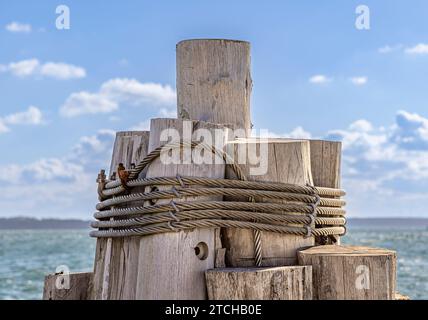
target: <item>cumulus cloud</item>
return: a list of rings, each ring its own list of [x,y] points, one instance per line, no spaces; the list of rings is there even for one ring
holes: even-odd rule
[[[20,23],[15,21],[6,25],[5,28],[7,31],[15,33],[30,33],[32,30],[32,28],[30,24]]]
[[[81,92],[73,93],[66,99],[65,103],[61,106],[60,110],[60,114],[65,117],[73,117],[85,114],[108,113],[118,109],[118,105],[117,102],[101,94],[95,94],[83,91]]]
[[[352,123],[349,127],[349,129],[355,131],[368,132],[373,130],[373,128],[372,124],[368,121],[364,119],[360,119]]]
[[[170,105],[176,102],[176,95],[175,90],[168,85],[163,86],[163,85],[155,83],[142,83],[134,79],[119,78],[109,80],[101,85],[100,92],[103,95],[117,101],[130,102],[135,104],[152,103],[162,105]]]
[[[0,206],[4,215],[23,215],[59,217],[71,217],[90,218],[96,198],[96,189],[95,178],[100,168],[107,168],[110,160],[115,134],[112,130],[100,130],[94,135],[82,137],[78,143],[73,147],[66,156],[54,158],[44,158],[25,164],[17,164],[1,165],[0,170],[0,192],[2,196],[0,200]]]
[[[64,63],[57,63],[49,62],[42,65],[40,70],[40,74],[44,76],[66,80],[64,79],[82,78],[86,77],[86,72],[84,68]]]
[[[311,134],[303,129],[301,126],[299,126],[297,127],[289,133],[284,136],[286,136],[290,138],[297,139],[309,139],[311,138]]]
[[[402,148],[407,149],[419,150],[428,148],[428,119],[425,118],[415,113],[411,113],[401,110],[396,114],[396,124],[395,129],[392,135],[393,141]]]
[[[3,69],[5,71],[9,70],[11,74],[12,74],[16,76],[23,77],[31,75],[35,73],[36,69],[38,69],[38,68],[40,64],[38,60],[36,59],[27,59],[29,60],[24,60],[17,62],[13,62],[8,65],[9,66],[4,66]]]
[[[315,84],[325,84],[332,81],[332,79],[327,77],[327,76],[319,74],[320,75],[315,75],[309,78],[309,82]]]
[[[376,127],[366,120],[359,120],[353,123],[346,129],[330,131],[325,138],[343,142],[343,185],[348,191],[350,204],[356,203],[350,207],[355,213],[369,215],[376,215],[377,210],[383,206],[388,206],[390,215],[418,215],[425,214],[425,212],[417,212],[420,208],[415,205],[415,199],[428,197],[427,189],[428,185],[428,119],[417,114],[404,111],[398,111],[394,123],[387,127]],[[406,206],[417,211],[406,212]],[[365,212],[355,212],[363,209]],[[360,205],[365,202],[365,206]],[[381,212],[385,211],[384,207]]]
[[[420,43],[412,47],[409,47],[405,49],[405,53],[415,55],[423,55],[428,54],[428,44],[422,43]]]
[[[363,216],[367,217],[380,216],[414,216],[427,215],[422,200],[428,199],[428,119],[418,114],[401,110],[396,113],[395,121],[387,126],[376,126],[366,119],[360,119],[351,123],[346,128],[331,130],[317,138],[342,142],[342,186],[347,192],[347,211],[352,216]],[[311,133],[299,126],[290,132],[281,134],[269,132],[267,136],[275,138],[314,138]]]
[[[366,84],[368,80],[368,78],[364,76],[361,76],[357,77],[351,77],[350,80],[353,84],[357,86],[361,86]]]
[[[20,125],[39,125],[43,123],[43,117],[42,113],[39,108],[34,106],[30,106],[26,111],[19,112],[0,117],[0,133],[4,132],[8,132],[10,130],[9,126]]]
[[[74,93],[70,95],[60,109],[60,115],[67,117],[72,117],[85,114],[105,113],[109,113],[119,109],[120,104],[126,104],[135,106],[148,105],[148,104],[159,107],[166,112],[170,109],[164,108],[174,106],[176,99],[176,92],[168,85],[163,85],[155,83],[142,83],[134,79],[122,78],[117,78],[106,81],[102,84],[98,92],[93,93],[85,92]]]
[[[73,79],[77,79],[86,77],[86,71],[84,68],[76,66],[71,64],[67,64],[62,62],[57,63],[55,62],[47,62],[42,64],[39,60],[34,58],[32,59],[23,60],[16,62],[12,62],[6,65],[0,65],[0,72],[8,72],[15,76],[22,77],[26,77],[34,75],[62,80]]]

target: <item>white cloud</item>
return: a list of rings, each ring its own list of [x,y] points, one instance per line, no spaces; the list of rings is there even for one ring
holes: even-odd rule
[[[38,108],[34,106],[30,106],[26,111],[10,114],[0,118],[0,133],[8,132],[10,130],[9,126],[18,125],[40,125],[43,123],[43,119],[42,112]]]
[[[7,124],[16,125],[21,125],[19,124],[28,125],[38,125],[42,123],[42,112],[37,107],[31,106],[25,111],[12,114],[11,114],[3,118],[3,122]]]
[[[84,68],[68,64],[62,63],[58,63],[48,62],[41,66],[41,70],[40,71],[41,75],[42,75],[59,79],[64,79],[83,78],[86,76],[86,72]]]
[[[25,24],[17,22],[14,21],[6,25],[5,28],[7,31],[17,33],[30,33],[32,30],[32,28],[30,24]]]
[[[16,62],[12,62],[7,65],[0,65],[0,72],[10,72],[12,75],[20,77],[26,77],[34,75],[38,75],[44,77],[48,77],[62,80],[73,79],[77,79],[86,77],[86,71],[84,68],[76,66],[71,64],[67,64],[62,62],[57,63],[55,62],[48,62],[41,64],[39,60],[34,58]]]
[[[4,124],[2,119],[0,117],[0,133],[4,133],[9,131],[9,128]]]
[[[310,76],[309,82],[315,84],[325,84],[332,81],[332,79],[327,77],[327,76],[318,74],[320,75],[315,75],[311,77]]]
[[[120,78],[116,78],[103,83],[100,89],[100,93],[118,101],[133,101],[134,104],[151,103],[162,105],[169,105],[175,103],[176,99],[176,92],[168,85],[163,86],[163,85],[155,83],[141,83],[134,79]]]
[[[360,119],[362,120],[358,120],[352,123],[349,127],[350,130],[355,131],[368,132],[373,130],[373,128],[372,124],[368,121],[364,119]]]
[[[84,92],[74,93],[69,96],[64,104],[60,109],[61,116],[72,117],[85,114],[108,113],[118,110],[121,104],[127,104],[135,106],[150,105],[160,107],[162,112],[166,113],[170,112],[165,106],[169,107],[174,105],[176,100],[176,92],[168,85],[164,85],[153,83],[142,83],[134,79],[120,78],[116,78],[107,81],[102,84],[99,91],[95,93]]]
[[[357,86],[361,86],[366,84],[368,80],[368,78],[364,76],[360,76],[358,77],[354,77],[350,78],[350,80],[353,84]]]
[[[40,64],[38,60],[36,59],[30,59],[28,60],[24,60],[17,62],[13,62],[9,64],[6,70],[9,70],[12,74],[16,76],[23,77],[31,75],[35,73]]]
[[[418,55],[428,54],[428,44],[423,43],[419,43],[413,47],[409,47],[405,49],[405,53],[409,54],[413,54]]]
[[[115,132],[108,130],[101,130],[91,136],[85,136],[71,149],[69,154],[63,157],[43,158],[27,164],[12,164],[0,166],[0,192],[2,196],[0,200],[0,206],[4,215],[22,215],[60,217],[77,217],[89,219],[93,210],[93,206],[97,199],[95,179],[98,171],[102,168],[107,168],[110,161]]]
[[[118,109],[118,105],[115,101],[108,98],[101,94],[95,94],[83,91],[82,92],[72,93],[67,99],[60,109],[60,114],[65,117],[73,117],[85,114],[108,113]]]
[[[309,139],[311,138],[311,134],[303,129],[300,125],[290,132],[291,133],[286,134],[286,138],[287,137],[295,139]]]
[[[347,210],[350,215],[370,217],[377,216],[414,216],[427,215],[423,204],[418,201],[428,198],[428,119],[420,115],[406,111],[398,111],[394,123],[388,126],[375,126],[366,119],[361,119],[353,122],[347,128],[332,130],[319,138],[342,142],[342,186],[347,192]],[[311,138],[311,134],[301,127],[298,127],[292,131],[284,134],[267,133],[269,137],[298,138]]]

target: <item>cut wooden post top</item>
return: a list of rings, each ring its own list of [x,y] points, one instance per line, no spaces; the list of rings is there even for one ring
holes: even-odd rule
[[[246,268],[226,268],[212,269],[205,272],[205,275],[209,300],[312,300],[312,266],[282,266],[280,267]]]
[[[250,43],[245,41],[220,39],[197,39],[193,40],[185,40],[178,43],[176,48],[177,70],[177,113],[179,118],[207,121],[215,123],[231,123],[235,129],[241,129],[239,136],[249,136],[251,130],[250,107],[250,99],[252,89],[250,47]]]
[[[217,268],[208,270],[205,272],[209,272],[236,273],[268,273],[277,271],[306,269],[309,266],[279,266],[277,267],[248,267],[242,268],[244,267],[228,268]]]
[[[180,41],[177,43],[177,47],[188,42],[211,42],[216,43],[214,42],[223,43],[231,43],[244,44],[250,46],[250,42],[243,40],[230,39],[210,38],[201,38],[199,39],[188,39]]]
[[[332,245],[323,245],[321,246],[315,246],[308,249],[302,250],[297,253],[300,255],[322,256],[326,255],[331,256],[368,256],[391,255],[395,255],[396,253],[395,251],[381,248],[377,248],[360,246],[354,246]]]

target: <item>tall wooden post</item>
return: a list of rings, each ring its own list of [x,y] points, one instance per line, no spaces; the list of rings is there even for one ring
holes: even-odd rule
[[[136,299],[206,299],[206,290],[204,272],[214,266],[216,250],[220,245],[218,228],[197,228],[193,230],[180,231],[150,235],[141,238],[140,243]],[[163,163],[161,156],[152,162],[147,169],[147,177],[173,177],[177,175],[186,176],[221,178],[225,178],[225,166],[223,162],[217,162],[198,164],[194,162],[194,156],[189,149],[182,152],[181,157],[173,157],[171,161],[178,159],[177,163]],[[193,121],[174,119],[152,119],[151,123],[150,134],[149,152],[166,143],[166,141],[161,141],[161,135],[170,136],[172,141],[176,141],[175,137],[182,139],[186,136],[185,131],[189,132],[191,140],[198,140],[198,129],[208,131],[214,138],[216,129],[227,131],[224,126],[200,121]],[[186,197],[177,197],[173,199],[174,202],[191,201],[222,200],[222,196]],[[159,199],[155,205],[166,204],[170,203],[172,199]],[[160,185],[155,187],[160,191],[171,189],[171,186],[164,186]],[[147,187],[146,192],[154,191],[153,187]],[[203,150],[210,154],[212,150]]]
[[[128,237],[126,238],[98,238],[97,242],[94,269],[94,281],[92,299],[135,299],[136,282],[138,266],[139,237]],[[147,154],[149,138],[149,131],[127,131],[127,132],[117,132],[114,145],[110,170],[110,176],[115,173],[119,163],[123,163],[126,169],[130,169],[133,164],[138,164]],[[139,192],[138,187],[132,192]]]
[[[200,120],[214,123],[229,124],[246,131],[245,136],[249,136],[251,127],[250,112],[250,98],[252,87],[252,81],[250,71],[250,43],[243,41],[216,39],[204,39],[200,40],[187,40],[177,43],[177,99],[178,117],[184,119]]]

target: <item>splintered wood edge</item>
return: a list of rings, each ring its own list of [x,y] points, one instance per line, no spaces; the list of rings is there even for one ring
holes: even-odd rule
[[[301,269],[308,269],[313,267],[311,266],[281,266],[279,267],[261,267],[259,268],[255,267],[245,268],[241,267],[233,268],[220,268],[210,269],[205,272],[208,273],[260,273],[282,271]]]
[[[380,248],[367,247],[359,246],[348,246],[328,245],[323,246],[317,246],[304,250],[298,251],[298,255],[303,256],[307,255],[316,256],[368,256],[391,255],[396,256],[396,251]]]

